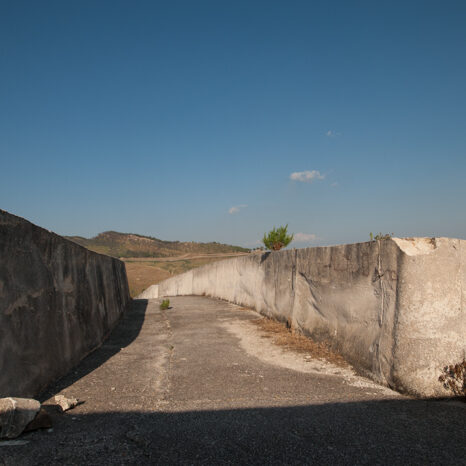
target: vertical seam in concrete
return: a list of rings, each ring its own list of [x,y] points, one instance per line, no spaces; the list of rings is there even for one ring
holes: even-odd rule
[[[390,368],[386,382],[389,387],[398,389],[401,387],[397,387],[397,381],[395,380],[397,368],[395,366],[398,349],[398,335],[400,304],[400,296],[403,292],[402,287],[403,286],[402,279],[404,271],[405,259],[404,254],[397,244],[397,256],[396,260],[397,268],[396,272],[397,278],[394,307],[393,324],[391,332],[391,355]]]
[[[462,249],[460,240],[457,240],[459,253],[459,268],[460,290],[460,317],[464,312],[463,291],[463,262]],[[464,347],[463,349],[463,359],[465,359],[466,357],[466,350]]]
[[[381,241],[383,240],[378,240],[378,270],[377,272],[379,277],[381,293],[381,315],[379,321],[380,327],[383,327],[385,308],[385,299],[384,295],[383,276],[382,270],[381,255]]]
[[[463,266],[462,259],[463,259],[462,254],[462,250],[461,245],[459,240],[458,240],[459,260],[459,267],[460,287],[460,306],[461,312],[463,309],[463,289],[462,270]]]
[[[381,311],[379,319],[379,335],[377,339],[375,358],[375,375],[386,383],[386,378],[383,373],[382,368],[380,350],[380,346],[382,338],[383,332],[383,327],[385,315],[385,293],[383,279],[382,265],[381,254],[382,240],[377,240],[377,269],[378,280],[380,284],[381,306]]]
[[[292,297],[291,308],[290,319],[294,326],[295,324],[294,316],[295,312],[295,305],[296,289],[296,285],[297,263],[297,249],[294,250],[294,255],[292,267]]]
[[[291,276],[292,284],[292,289],[293,303],[294,305],[295,287],[296,274],[297,262],[297,250],[294,250],[294,257],[292,260],[292,278]]]
[[[194,270],[192,270],[191,273],[191,293],[189,294],[194,295]]]

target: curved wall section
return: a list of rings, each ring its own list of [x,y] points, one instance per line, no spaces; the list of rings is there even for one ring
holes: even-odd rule
[[[20,218],[0,210],[0,397],[11,396],[35,396],[49,383],[63,375],[104,340],[130,301],[125,265],[119,260],[92,252],[76,244]]]
[[[319,247],[249,255],[210,264],[164,281],[149,288],[140,296],[145,298],[182,295],[202,295],[211,296],[254,308],[263,314],[289,323],[314,339],[327,341],[357,369],[379,382],[401,391],[421,396],[444,396],[449,395],[438,381],[443,366],[463,360],[466,350],[466,241],[446,238],[394,239],[328,247]]]

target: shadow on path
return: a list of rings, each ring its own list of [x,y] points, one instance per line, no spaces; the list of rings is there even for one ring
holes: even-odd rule
[[[465,434],[466,422],[466,406],[458,401],[445,402],[399,398],[373,399],[379,395],[361,394],[357,388],[342,384],[340,379],[300,374],[267,364],[249,356],[238,346],[237,338],[216,324],[218,316],[240,319],[249,319],[247,311],[232,310],[206,298],[186,298],[173,299],[174,309],[167,317],[146,300],[135,301],[102,347],[87,357],[71,372],[42,395],[44,400],[88,375],[78,383],[90,402],[63,414],[52,413],[54,422],[53,432],[39,431],[25,434],[21,439],[28,442],[26,446],[1,446],[0,451],[0,466],[75,464],[79,465],[220,464],[455,464],[465,464],[466,452]],[[104,367],[104,363],[138,338],[137,342]],[[251,377],[250,373],[264,374],[265,384]],[[330,392],[324,397],[315,396],[323,386]],[[105,373],[90,374],[97,368]],[[119,389],[112,393],[113,384]],[[191,363],[185,365],[189,355]]]
[[[3,447],[0,455],[9,455],[5,464],[201,464],[445,464],[464,464],[466,449],[464,440],[465,414],[464,408],[456,404],[417,400],[387,400],[383,401],[350,402],[288,407],[150,413],[128,412],[113,412],[62,416],[53,434],[35,432],[22,437],[31,442],[24,448]]]
[[[115,328],[101,346],[97,348],[90,354],[86,357],[74,368],[70,372],[60,379],[52,384],[38,397],[39,401],[43,402],[54,395],[93,371],[102,365],[109,359],[134,341],[138,336],[143,325],[148,304],[148,300],[133,300],[128,309],[124,314]]]

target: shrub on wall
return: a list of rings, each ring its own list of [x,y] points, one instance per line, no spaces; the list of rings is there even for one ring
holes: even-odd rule
[[[274,227],[270,232],[264,234],[262,241],[267,249],[277,251],[289,245],[293,239],[294,234],[288,235],[287,231],[288,225],[284,226],[281,226],[277,228]]]

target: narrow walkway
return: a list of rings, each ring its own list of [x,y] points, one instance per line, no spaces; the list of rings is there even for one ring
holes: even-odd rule
[[[159,300],[136,302],[106,343],[45,394],[42,402],[58,393],[78,398],[86,402],[63,415],[55,414],[53,432],[37,431],[20,437],[28,444],[0,447],[0,465],[20,465],[77,464],[81,465],[158,464],[465,464],[465,405],[458,402],[421,401],[406,398],[346,371],[276,347],[250,321],[258,318],[257,314],[228,303],[201,297],[179,297],[171,299],[171,310],[159,311]]]

